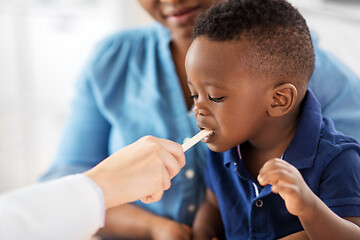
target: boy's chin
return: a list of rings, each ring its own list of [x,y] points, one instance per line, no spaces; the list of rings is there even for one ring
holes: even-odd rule
[[[231,149],[232,147],[220,145],[221,144],[207,143],[208,148],[212,151],[215,152],[225,152]]]

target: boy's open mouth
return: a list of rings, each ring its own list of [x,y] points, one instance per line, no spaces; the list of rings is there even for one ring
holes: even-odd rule
[[[212,131],[212,133],[202,139],[201,141],[205,143],[209,143],[214,136],[216,132],[214,132],[216,131],[208,128],[200,127],[200,130],[207,130]]]

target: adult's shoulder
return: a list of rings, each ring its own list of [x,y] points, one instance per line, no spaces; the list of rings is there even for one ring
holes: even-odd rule
[[[166,48],[170,39],[170,35],[167,29],[157,23],[153,23],[148,25],[136,28],[123,30],[108,36],[98,43],[89,60],[83,72],[85,75],[85,83],[89,81],[102,91],[101,89],[119,89],[118,83],[124,83],[132,77],[127,73],[145,73],[144,69],[148,69],[154,61],[161,61],[163,64],[163,59],[166,58]]]
[[[120,31],[110,35],[105,38],[104,38],[103,42],[108,43],[115,44],[120,43],[123,41],[139,41],[152,39],[161,41],[165,38],[169,38],[171,36],[170,35],[167,29],[162,26],[161,24],[156,23],[152,23],[147,25],[134,28],[132,28],[124,29]]]
[[[337,129],[360,140],[360,78],[349,68],[336,57],[332,54],[320,48],[317,43],[316,37],[314,37],[315,61],[315,68],[309,83],[309,87],[313,92],[321,105],[322,115],[331,118],[334,122]]]
[[[345,64],[335,56],[331,53],[323,49],[319,46],[318,37],[315,32],[311,32],[315,54],[315,68],[309,83],[309,88],[311,88],[321,103],[324,108],[328,104],[330,104],[333,99],[336,99],[337,95],[360,90],[360,80],[358,76]],[[360,96],[356,94],[352,94],[358,97]]]
[[[170,39],[170,35],[167,29],[157,23],[151,23],[151,24],[135,28],[125,29],[107,36],[98,43],[92,56],[91,61],[106,61],[121,53],[121,57],[132,52],[144,52],[148,46],[155,45],[160,45]]]

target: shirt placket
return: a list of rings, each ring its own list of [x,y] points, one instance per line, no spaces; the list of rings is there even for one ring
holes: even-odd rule
[[[267,231],[267,223],[268,219],[267,214],[268,213],[265,200],[260,195],[260,188],[257,183],[253,182],[251,182],[251,183],[255,196],[251,203],[250,220],[250,235],[251,239],[266,239]]]
[[[267,217],[268,213],[263,197],[265,196],[260,196],[261,188],[254,180],[241,175],[239,172],[239,164],[234,161],[234,170],[237,175],[241,178],[249,182],[250,186],[252,189],[255,197],[252,199],[251,204],[249,228],[250,239],[266,239],[267,231],[268,227],[267,226]],[[237,150],[239,161],[243,160],[240,152],[240,148],[238,145]]]

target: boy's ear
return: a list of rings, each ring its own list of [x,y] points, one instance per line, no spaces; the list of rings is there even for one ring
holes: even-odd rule
[[[294,106],[297,99],[297,90],[295,86],[293,84],[289,83],[285,83],[275,87],[272,92],[272,99],[271,104],[269,104],[267,111],[268,111],[268,115],[272,117],[279,117],[284,115],[288,113]]]

